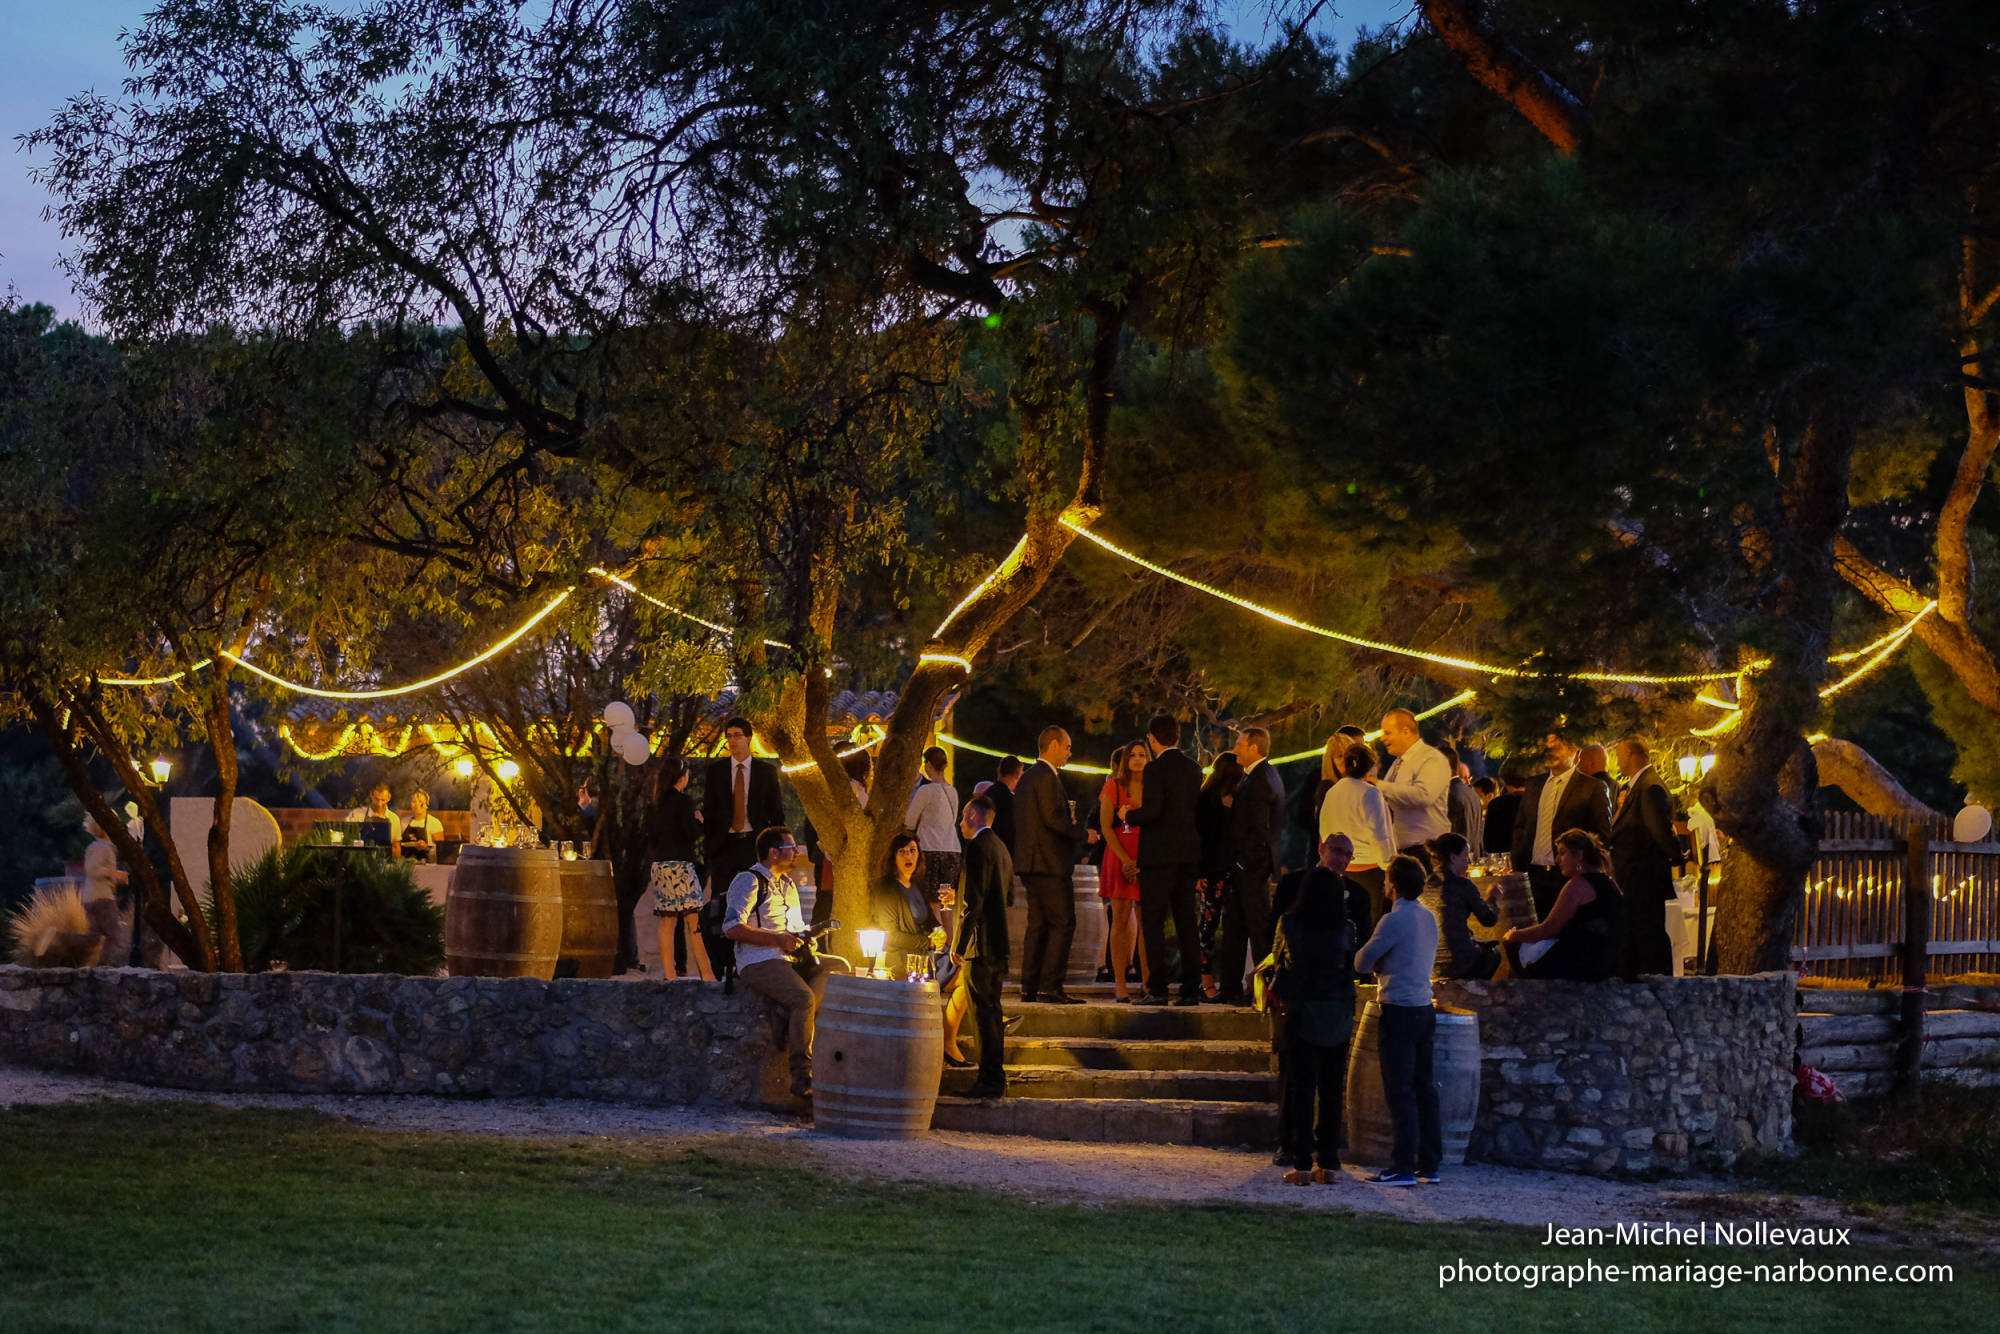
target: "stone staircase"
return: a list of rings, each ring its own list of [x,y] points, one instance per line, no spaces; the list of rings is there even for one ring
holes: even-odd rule
[[[1272,1071],[1266,1018],[1250,1009],[1141,1007],[1111,1003],[1108,988],[1082,1005],[1022,1004],[1010,997],[1005,1010],[1012,1023],[1006,1045],[1007,1097],[990,1101],[967,1098],[976,1070],[946,1070],[933,1128],[1083,1141],[1165,1143],[1271,1150],[1277,1136],[1277,1081]],[[969,1057],[975,1050],[968,1022],[962,1046]]]

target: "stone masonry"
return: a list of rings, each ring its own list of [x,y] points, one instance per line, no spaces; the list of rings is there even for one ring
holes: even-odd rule
[[[1467,1155],[1473,1160],[1525,1167],[1588,1172],[1688,1171],[1726,1166],[1744,1153],[1782,1153],[1791,1150],[1795,1039],[1795,981],[1788,973],[1744,977],[1646,978],[1632,984],[1523,980],[1436,983],[1438,1002],[1478,1013],[1482,1051],[1480,1103]]]
[[[204,974],[102,968],[34,970],[0,965],[0,1056],[33,1065],[199,1090],[575,1097],[633,1102],[790,1106],[782,1043],[775,1041],[769,1004],[741,986],[732,997],[699,981],[592,981],[308,973]]]

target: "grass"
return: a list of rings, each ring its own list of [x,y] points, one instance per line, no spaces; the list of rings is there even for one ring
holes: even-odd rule
[[[1748,1183],[1770,1189],[1835,1198],[1863,1208],[1911,1210],[1914,1220],[1936,1219],[1957,1211],[1991,1222],[2000,1222],[2000,1088],[1968,1088],[1948,1081],[1927,1080],[1914,1107],[1887,1097],[1834,1104],[1802,1103],[1797,1112],[1794,1137],[1801,1153],[1795,1158],[1762,1160],[1747,1164],[1739,1176]]]
[[[1697,1321],[1808,1327],[1873,1321],[1900,1329],[1994,1307],[2000,1279],[1990,1256],[1960,1256],[1953,1286],[1586,1286],[1561,1291],[1498,1285],[1439,1292],[1436,1267],[1442,1262],[1677,1260],[1681,1251],[1603,1248],[1552,1255],[1535,1230],[1477,1225],[1437,1226],[1283,1210],[1046,1204],[943,1185],[856,1183],[825,1173],[806,1149],[721,1141],[714,1151],[623,1141],[512,1141],[375,1132],[315,1114],[166,1104],[100,1103],[0,1111],[0,1330],[15,1331],[107,1328],[749,1330],[942,1328],[1232,1330],[1598,1328],[1687,1330]],[[1900,1261],[1910,1253],[1864,1246],[1830,1259]],[[1707,1262],[1752,1257],[1718,1249],[1688,1257]]]

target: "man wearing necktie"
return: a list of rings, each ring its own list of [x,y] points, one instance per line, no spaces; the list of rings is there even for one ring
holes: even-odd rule
[[[1555,863],[1554,840],[1569,829],[1583,829],[1608,842],[1611,834],[1611,804],[1608,787],[1576,767],[1580,752],[1568,739],[1553,731],[1545,736],[1546,772],[1531,780],[1524,792],[1516,819],[1512,855],[1513,870],[1527,874],[1538,918],[1546,918],[1563,886],[1565,880]]]
[[[729,753],[710,761],[705,770],[702,814],[704,859],[711,883],[721,893],[741,873],[757,862],[756,837],[761,830],[785,824],[779,772],[774,762],[751,757],[752,726],[746,718],[729,718],[723,730]]]

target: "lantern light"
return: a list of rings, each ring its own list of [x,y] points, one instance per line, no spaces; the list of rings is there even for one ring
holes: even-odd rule
[[[1699,772],[1705,776],[1712,770],[1716,762],[1716,755],[1711,752],[1700,757],[1699,764]]]
[[[519,776],[520,770],[519,764],[511,759],[501,759],[495,767],[497,775],[504,781],[511,782]]]
[[[173,766],[171,761],[162,756],[154,758],[150,763],[151,776],[156,785],[164,786],[170,777]]]
[[[1683,755],[1677,760],[1679,775],[1683,783],[1693,782],[1700,771],[1700,759],[1693,755]]]
[[[858,932],[859,946],[863,955],[878,962],[872,971],[879,972],[879,958],[886,945],[886,932],[878,929],[865,929]]]
[[[469,755],[456,760],[453,765],[454,772],[459,778],[463,779],[472,777],[476,770],[476,763]]]

